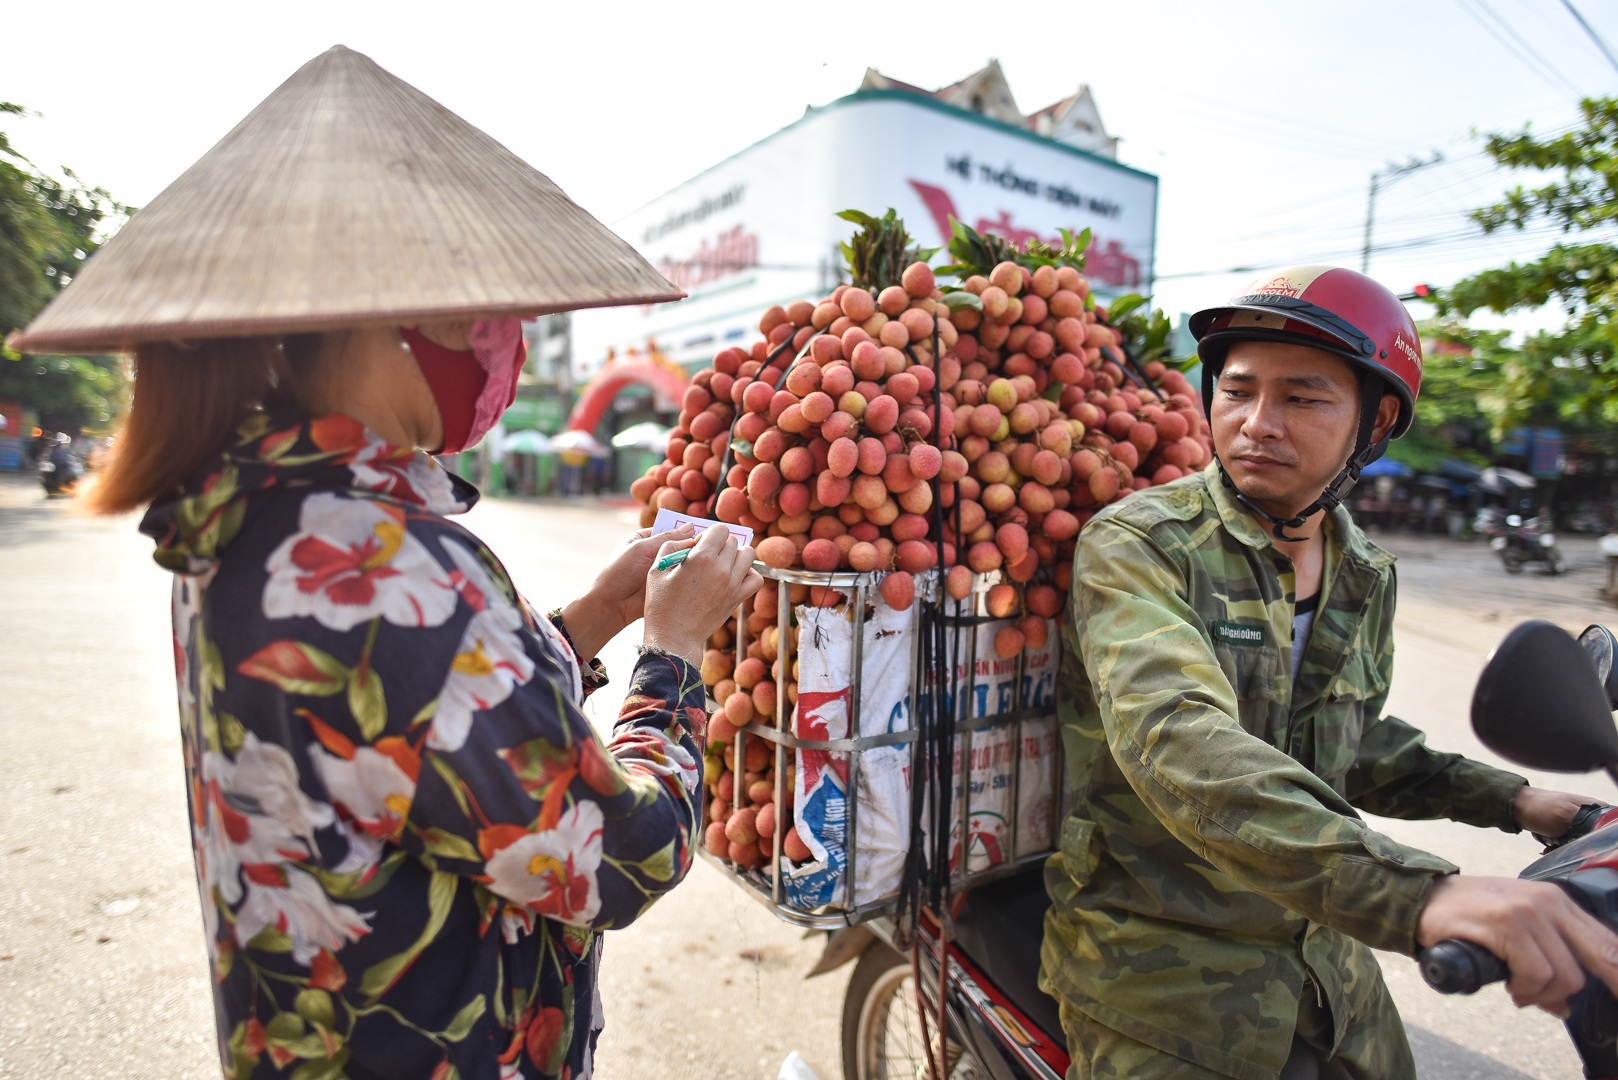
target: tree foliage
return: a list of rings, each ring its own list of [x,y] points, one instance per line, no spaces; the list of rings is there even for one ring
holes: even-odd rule
[[[103,226],[129,213],[105,189],[88,187],[69,169],[54,175],[35,166],[12,146],[5,132],[0,129],[0,338],[28,323],[68,282],[98,245]],[[21,357],[7,350],[0,357],[0,400],[17,401],[38,412],[47,427],[72,428],[106,423],[112,416],[124,386],[120,365],[110,357]],[[26,113],[22,106],[0,101],[0,119]]]
[[[67,430],[106,426],[112,420],[122,402],[126,388],[122,362],[115,356],[50,356],[40,355],[0,359],[0,401],[19,401],[37,413],[41,426],[48,430]]]
[[[1513,352],[1507,343],[1507,331],[1480,330],[1454,324],[1423,333],[1426,357],[1415,422],[1405,436],[1391,444],[1387,455],[1421,473],[1437,473],[1446,459],[1456,458],[1481,466],[1489,464],[1487,448],[1492,439],[1498,439],[1497,419],[1505,413],[1510,399],[1504,369]]]
[[[1537,186],[1517,185],[1498,202],[1471,215],[1486,233],[1551,225],[1564,237],[1536,259],[1487,270],[1457,282],[1438,297],[1441,314],[1464,318],[1483,308],[1501,314],[1558,306],[1566,315],[1561,328],[1532,333],[1500,360],[1494,424],[1497,430],[1529,420],[1535,412],[1547,412],[1577,426],[1600,426],[1618,421],[1618,207],[1618,98],[1591,98],[1581,103],[1581,124],[1566,133],[1540,139],[1526,129],[1515,134],[1494,134],[1485,149],[1502,166],[1536,173],[1544,181]]]

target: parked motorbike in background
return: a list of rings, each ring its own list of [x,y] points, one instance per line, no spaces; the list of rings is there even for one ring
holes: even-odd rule
[[[1512,514],[1505,517],[1499,531],[1490,541],[1492,549],[1498,553],[1507,572],[1513,574],[1520,573],[1526,564],[1533,562],[1541,562],[1546,572],[1553,575],[1558,574],[1563,570],[1563,559],[1548,521],[1536,516],[1525,519],[1519,515]]]
[[[903,942],[892,919],[881,918],[832,932],[813,976],[858,959],[844,996],[841,1042],[844,1080],[944,1076],[956,1080],[1061,1080],[1070,1063],[1055,1001],[1037,988],[1044,917],[1049,903],[1040,869],[1018,873],[956,896],[946,924],[925,912],[912,942]],[[1611,714],[1618,706],[1617,638],[1595,625],[1577,640],[1548,622],[1528,622],[1512,631],[1490,657],[1480,678],[1473,702],[1473,726],[1487,746],[1509,759],[1533,768],[1581,772],[1604,767],[1618,778],[1618,731]],[[1618,930],[1618,808],[1591,805],[1522,877],[1556,882],[1592,914]],[[1618,1077],[1618,1004],[1602,984],[1592,980],[1578,997],[1566,1026],[1590,1079]],[[1443,993],[1468,992],[1509,975],[1498,959],[1472,943],[1450,940],[1425,951],[1420,960],[1424,977]],[[813,1074],[795,1057],[780,1074],[789,1080],[809,1080]]]

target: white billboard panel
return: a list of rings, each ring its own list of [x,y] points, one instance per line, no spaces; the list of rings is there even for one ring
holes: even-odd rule
[[[600,365],[610,350],[622,353],[654,341],[673,361],[689,365],[704,362],[726,344],[751,342],[759,316],[769,305],[819,297],[832,287],[843,264],[837,248],[855,229],[834,215],[851,207],[878,215],[893,206],[922,247],[946,244],[949,217],[1020,242],[1031,235],[1057,243],[1059,228],[1093,230],[1087,273],[1100,293],[1149,290],[1153,268],[1157,178],[969,112],[901,91],[866,91],[830,103],[611,225],[690,296],[674,304],[577,312],[573,317],[574,356],[583,374]]]

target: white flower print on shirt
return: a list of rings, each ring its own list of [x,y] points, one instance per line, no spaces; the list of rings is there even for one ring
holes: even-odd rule
[[[427,746],[440,750],[454,751],[463,746],[470,731],[473,713],[491,708],[507,699],[515,687],[527,683],[534,675],[534,663],[520,636],[525,626],[519,611],[504,599],[484,565],[463,545],[447,539],[442,543],[457,568],[452,576],[463,601],[476,612],[464,631],[436,705]]]
[[[420,541],[409,535],[404,509],[384,502],[319,493],[304,500],[300,514],[299,531],[282,542],[267,560],[268,577],[262,599],[264,614],[271,619],[309,616],[331,629],[345,631],[379,616],[398,626],[425,627],[441,625],[455,609],[455,594],[447,576]]]

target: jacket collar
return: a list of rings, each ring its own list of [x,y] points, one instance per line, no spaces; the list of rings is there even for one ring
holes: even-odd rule
[[[141,531],[156,541],[155,559],[164,567],[182,574],[208,573],[240,531],[252,506],[273,492],[323,490],[347,492],[359,497],[390,499],[438,516],[464,512],[479,498],[475,487],[445,470],[425,452],[389,444],[354,419],[341,415],[314,417],[292,410],[268,410],[251,414],[241,425],[231,443],[201,469],[183,494],[153,503],[142,521]]]
[[[1260,550],[1274,547],[1273,535],[1266,524],[1238,501],[1224,482],[1217,464],[1212,462],[1203,470],[1202,477],[1210,499],[1227,531],[1246,546]],[[1329,533],[1348,560],[1371,569],[1379,570],[1393,564],[1395,557],[1371,542],[1355,524],[1346,508],[1339,506],[1328,512],[1332,527]]]

